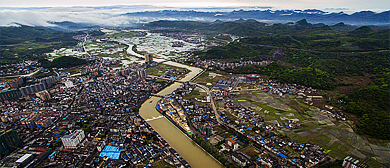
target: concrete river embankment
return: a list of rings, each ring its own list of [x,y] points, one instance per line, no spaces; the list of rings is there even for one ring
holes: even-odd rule
[[[155,107],[157,102],[162,98],[159,97],[152,97],[143,103],[140,109],[140,114],[153,128],[163,138],[167,141],[169,145],[173,148],[189,163],[191,167],[200,168],[214,168],[223,167],[220,163],[211,156],[201,148],[194,142],[184,134],[173,124],[169,120],[164,117],[157,111]],[[191,72],[184,77],[181,81],[188,81],[198,74],[202,72],[202,70],[198,68],[188,66],[174,62],[169,61],[162,63],[169,65],[184,68],[186,68],[191,71]],[[181,84],[176,82],[158,93],[160,95],[166,95],[170,93],[180,86]]]

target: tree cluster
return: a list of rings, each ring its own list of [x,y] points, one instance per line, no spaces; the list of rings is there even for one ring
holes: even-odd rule
[[[201,135],[197,134],[193,134],[192,138],[194,142],[195,142],[199,145],[216,159],[226,167],[231,168],[236,167],[240,167],[237,164],[231,163],[222,155],[220,154],[216,148],[206,141],[204,139]]]
[[[385,139],[390,139],[390,108],[389,104],[390,100],[390,91],[388,87],[373,86],[366,88],[359,88],[352,91],[347,95],[339,98],[345,100],[345,104],[342,109],[346,112],[357,115],[359,121],[356,126],[357,132],[361,134],[365,134],[370,136],[374,138]]]
[[[302,85],[319,89],[332,89],[334,86],[333,82],[334,78],[326,72],[316,68],[306,67],[308,68],[292,68],[294,67],[280,65],[274,62],[266,66],[249,66],[238,68],[239,69],[228,70],[228,72],[246,74],[256,73],[262,75],[268,75],[271,79],[275,79],[285,83],[296,84]]]
[[[42,59],[38,60],[42,67],[47,68],[68,68],[81,65],[87,64],[87,61],[85,60],[74,57],[63,56],[55,59],[51,62],[45,59]]]
[[[388,35],[390,33],[389,30],[372,31],[364,33],[353,33],[355,32],[347,33],[338,32],[331,30],[324,30],[320,28],[312,28],[308,29],[304,29],[292,32],[288,34],[278,34],[274,36],[264,36],[250,37],[239,40],[244,43],[253,44],[258,44],[265,45],[288,48],[294,48],[310,50],[330,52],[344,52],[361,51],[384,50],[388,49],[389,40]]]
[[[202,59],[228,59],[245,60],[258,61],[262,61],[265,56],[267,56],[271,55],[274,49],[270,48],[267,48],[259,46],[251,45],[246,45],[238,42],[234,42],[224,46],[218,47],[214,47],[206,51],[202,51],[194,53],[194,54],[199,56]]]

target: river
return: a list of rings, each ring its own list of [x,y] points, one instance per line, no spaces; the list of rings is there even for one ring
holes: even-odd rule
[[[159,135],[167,141],[169,145],[173,148],[189,163],[191,167],[200,168],[214,168],[223,167],[221,164],[189,138],[184,134],[173,124],[169,120],[164,117],[152,120],[147,121]],[[152,119],[153,117],[157,117],[162,116],[155,108],[156,104],[161,98],[157,97],[151,97],[142,104],[140,110],[140,114],[143,119]],[[191,79],[203,70],[193,67],[188,66],[174,62],[169,61],[162,63],[169,65],[189,69],[190,71],[181,81],[187,81]],[[170,93],[180,86],[182,84],[177,82],[157,93],[160,95],[165,95]]]

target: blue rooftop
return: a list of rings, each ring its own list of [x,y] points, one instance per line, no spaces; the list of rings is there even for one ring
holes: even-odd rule
[[[283,157],[281,158],[286,158],[287,156],[281,153],[279,153],[279,156]]]
[[[103,150],[99,155],[99,157],[104,157],[106,156],[111,159],[119,159],[120,153],[120,149],[119,151],[118,147],[113,146],[109,145],[106,145]]]

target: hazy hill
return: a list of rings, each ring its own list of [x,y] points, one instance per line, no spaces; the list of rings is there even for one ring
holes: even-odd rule
[[[1,58],[0,63],[10,63],[17,62],[23,59],[35,60],[39,58],[37,56],[53,51],[55,49],[71,46],[75,46],[77,44],[77,40],[73,39],[72,37],[77,34],[76,32],[72,33],[63,32],[44,27],[35,27],[20,25],[20,27],[0,27],[0,46],[1,44],[0,52]]]
[[[173,21],[163,20],[152,22],[145,24],[145,28],[160,32],[175,31],[198,31],[204,33],[224,33],[236,35],[241,36],[257,36],[279,34],[287,34],[308,33],[313,34],[313,32],[317,34],[326,33],[335,33],[327,30],[331,30],[343,32],[349,32],[356,29],[358,27],[354,26],[345,24],[343,22],[333,25],[327,25],[323,23],[315,23],[317,24],[310,23],[305,19],[299,20],[296,22],[289,22],[284,24],[280,23],[274,24],[269,24],[261,22],[251,19],[243,20],[245,19],[239,19],[234,21],[225,21],[217,20],[213,22],[182,21]],[[359,34],[359,30],[354,34]]]
[[[390,11],[380,12],[382,13],[377,13],[370,11],[364,11],[358,12],[351,14],[347,14],[342,12],[338,13],[330,13],[319,10],[312,9],[314,10],[278,10],[274,11],[270,10],[251,10],[249,11],[241,10],[229,12],[210,12],[188,11],[181,11],[171,10],[157,11],[139,12],[123,14],[126,16],[135,17],[147,17],[163,19],[189,20],[201,20],[210,21],[220,19],[218,20],[227,21],[234,20],[242,18],[245,19],[253,19],[261,21],[265,21],[268,23],[284,23],[296,20],[306,19],[311,22],[319,22],[329,24],[334,24],[340,22],[351,24],[360,25],[367,25],[371,24],[376,25],[389,25]]]

